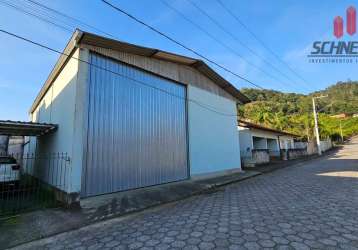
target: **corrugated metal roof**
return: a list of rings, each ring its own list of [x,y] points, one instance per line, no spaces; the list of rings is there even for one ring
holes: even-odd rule
[[[71,56],[79,43],[86,44],[115,50],[147,57],[153,57],[159,59],[173,62],[190,66],[196,69],[200,72],[205,75],[215,83],[242,103],[247,103],[251,100],[243,94],[235,87],[216,72],[204,62],[201,60],[173,53],[152,48],[144,47],[108,38],[87,32],[84,32],[80,30],[76,30],[64,50],[64,53]],[[42,98],[66,63],[70,58],[62,54],[57,62],[31,107],[30,112],[35,110]]]
[[[272,132],[277,133],[281,135],[287,135],[295,137],[300,137],[300,136],[295,134],[279,130],[270,128],[260,125],[243,120],[238,120],[238,122],[239,126],[249,128],[253,128],[262,130]]]
[[[40,123],[28,122],[16,121],[4,120],[0,120],[0,135],[19,136],[39,136],[47,134],[52,132],[56,130],[58,126],[56,124]]]

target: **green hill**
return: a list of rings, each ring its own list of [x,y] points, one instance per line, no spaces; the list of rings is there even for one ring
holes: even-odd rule
[[[311,95],[328,95],[328,98],[322,99],[319,105],[329,105],[325,109],[325,113],[330,114],[346,113],[351,114],[358,113],[358,82],[338,82],[338,83],[329,87],[324,90],[313,93]]]
[[[319,113],[320,134],[324,137],[330,137],[334,139],[338,138],[340,134],[340,125],[342,125],[343,136],[347,137],[358,133],[358,118],[351,117],[346,119],[340,120],[340,119],[329,117],[336,114],[345,113],[351,116],[358,113],[358,82],[354,81],[340,82],[325,89],[307,95],[292,93],[286,93],[270,90],[262,90],[246,88],[240,90],[250,98],[253,102],[239,107],[239,116],[257,123],[274,128],[295,133],[305,138],[311,139],[313,135],[312,97],[324,95],[328,97],[317,100],[317,109]]]

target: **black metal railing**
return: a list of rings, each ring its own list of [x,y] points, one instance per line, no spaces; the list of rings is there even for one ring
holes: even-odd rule
[[[15,155],[0,155],[0,217],[7,216],[40,208],[51,207],[59,206],[57,196],[59,192],[65,192],[69,189],[71,170],[69,166],[69,158],[67,153],[54,153],[43,155],[33,154]]]

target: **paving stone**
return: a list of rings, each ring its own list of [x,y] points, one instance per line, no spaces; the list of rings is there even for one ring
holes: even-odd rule
[[[326,247],[323,244],[315,240],[305,240],[304,243],[305,244],[311,248],[318,249],[323,249]]]
[[[275,242],[274,242],[271,240],[261,240],[258,242],[262,247],[266,248],[270,248],[275,246]]]
[[[197,231],[193,232],[190,234],[192,237],[200,237],[204,234],[201,232],[195,232]]]
[[[208,249],[213,249],[215,248],[215,244],[208,242],[202,242],[199,244],[199,248],[201,249],[205,249],[203,250]]]
[[[249,250],[254,250],[262,248],[260,246],[260,245],[255,242],[248,242],[244,244],[244,248],[245,247]]]
[[[330,236],[330,240],[331,239],[335,241],[338,243],[348,243],[349,241],[349,240],[341,236],[333,235],[335,236]]]
[[[185,250],[199,250],[199,247],[198,247],[194,245],[190,245],[186,246],[182,249]]]
[[[245,234],[256,234],[257,233],[254,229],[246,228],[247,229],[243,229],[242,232]]]
[[[282,228],[291,228],[292,226],[290,224],[286,223],[279,223],[278,226]]]
[[[230,245],[230,244],[228,240],[226,239],[216,239],[213,243],[217,246],[215,247],[226,248]]]
[[[151,239],[145,242],[146,247],[147,246],[151,246],[152,247],[157,245],[161,242],[159,240]]]
[[[334,240],[330,239],[321,239],[318,241],[325,245],[332,246],[336,246],[337,244],[338,243]]]
[[[95,250],[103,248],[104,244],[102,243],[97,243],[93,245],[92,245],[87,248],[89,250]]]
[[[173,247],[182,248],[186,245],[185,241],[175,241],[173,242],[172,242],[171,246]]]
[[[277,250],[293,250],[294,248],[290,246],[286,245],[279,245],[279,246],[274,249]]]
[[[120,242],[115,240],[113,240],[105,244],[105,248],[106,247],[112,248],[120,244]]]
[[[288,244],[289,242],[290,241],[283,237],[273,237],[272,240],[278,244]]]
[[[271,235],[266,233],[258,233],[257,236],[259,239],[266,240],[271,239]]]
[[[138,249],[142,247],[143,245],[143,243],[141,242],[135,242],[131,244],[129,244],[128,248],[131,249]]]
[[[300,242],[291,242],[290,245],[291,246],[295,249],[298,250],[308,250],[311,248],[309,247],[305,244]]]
[[[201,240],[205,242],[210,242],[215,240],[217,238],[215,236],[211,235],[203,235],[205,236],[201,237]]]
[[[243,246],[239,245],[230,245],[229,248],[229,250],[242,250],[243,248]]]
[[[176,236],[176,239],[179,240],[185,240],[189,238],[191,236],[187,234],[180,234]]]
[[[342,234],[342,236],[350,240],[354,240],[358,241],[358,235],[356,236],[357,235],[347,234]]]
[[[311,234],[307,233],[299,233],[298,236],[299,237],[303,239],[310,240],[314,240],[315,238],[315,236]]]
[[[168,244],[163,243],[159,244],[155,246],[155,250],[166,250],[171,248],[172,247]]]
[[[286,239],[292,242],[303,242],[303,239],[295,235],[288,235],[284,237],[286,238]]]
[[[283,169],[224,187],[218,192],[196,196],[170,205],[143,212],[140,216],[109,220],[104,223],[87,227],[21,246],[20,250],[56,249],[97,249],[104,250],[108,248],[117,249],[156,249],[160,250],[171,249],[287,249],[345,249],[358,250],[358,196],[352,190],[358,179],[320,176],[320,173],[343,171],[354,171],[350,168],[354,163],[343,165],[338,164],[338,159],[328,161],[316,161],[298,166]]]

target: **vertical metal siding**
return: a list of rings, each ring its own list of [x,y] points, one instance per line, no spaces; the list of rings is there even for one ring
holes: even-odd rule
[[[91,54],[91,62],[99,67],[91,67],[89,81],[89,115],[88,124],[87,159],[82,189],[82,196],[88,196],[130,189],[181,180],[188,178],[187,154],[186,101],[185,103],[186,90],[184,86],[95,54]],[[111,72],[115,72],[145,83],[154,87],[152,88]],[[162,89],[169,93],[165,93],[153,88]],[[109,72],[99,68],[106,68]]]

